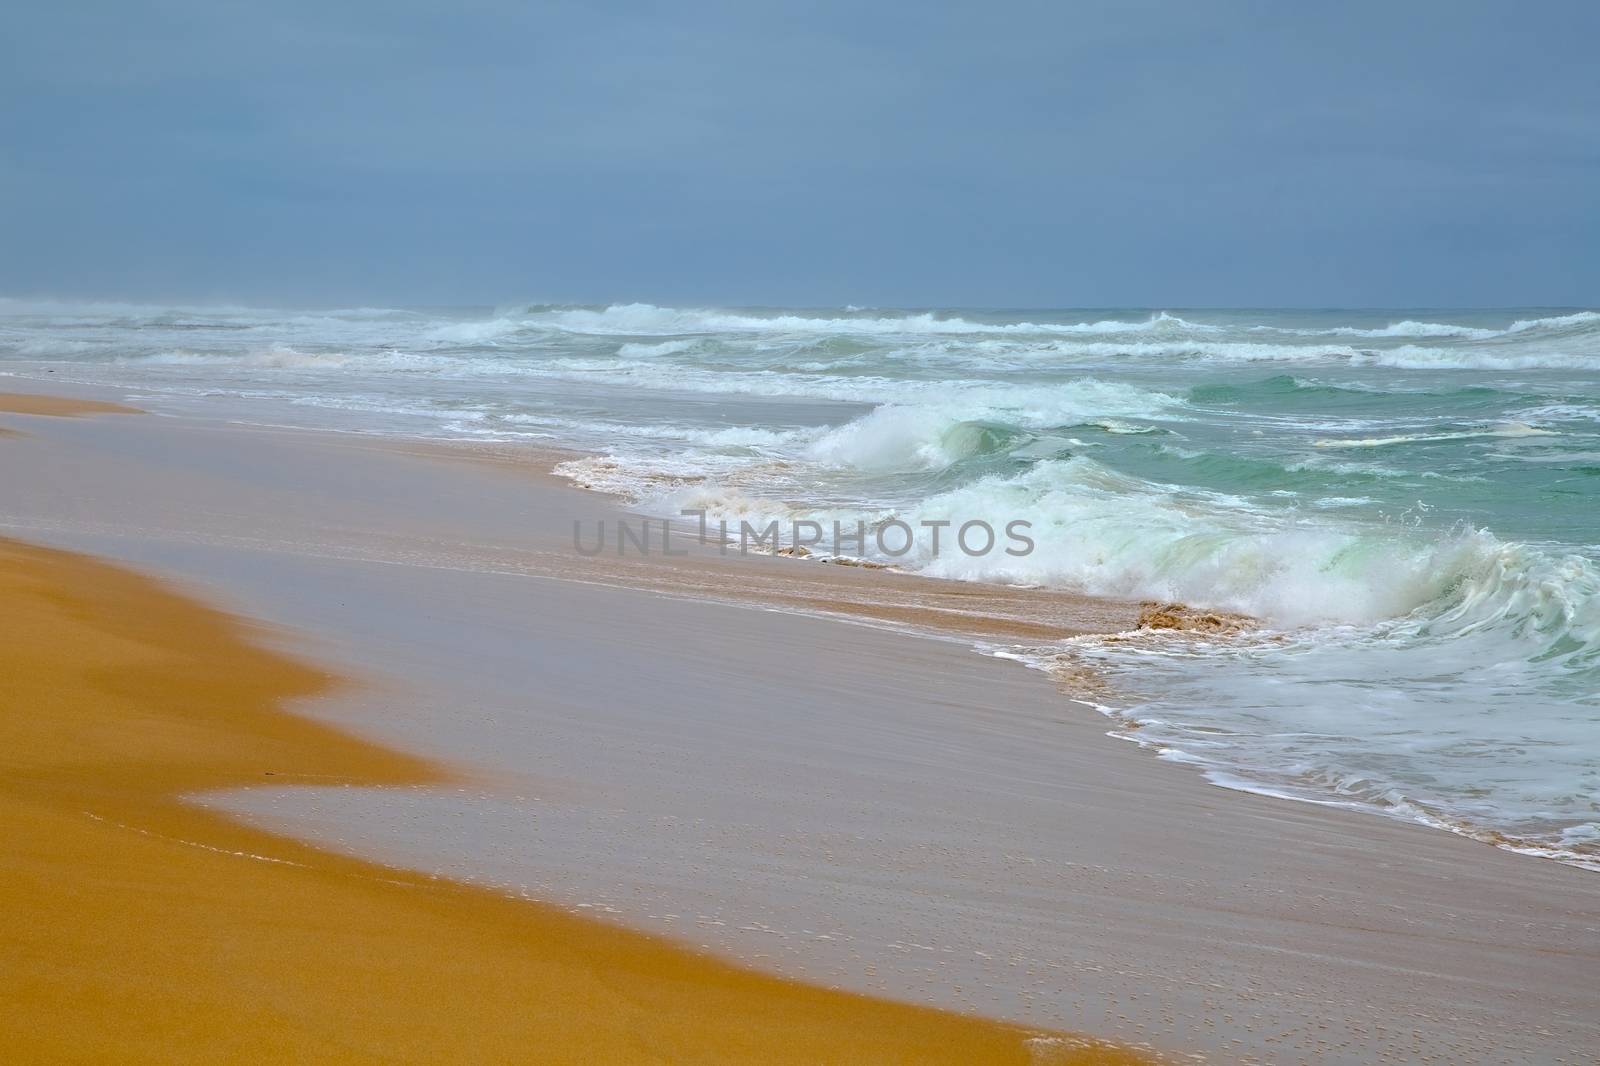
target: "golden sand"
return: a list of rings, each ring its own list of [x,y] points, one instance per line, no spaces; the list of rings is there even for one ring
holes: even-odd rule
[[[139,414],[144,412],[138,408],[110,402],[30,394],[0,392],[0,413],[4,413],[61,417],[78,417],[95,414]]]
[[[1068,1039],[1041,1042],[1013,1026],[822,989],[750,972],[661,940],[482,890],[370,864],[236,824],[176,798],[198,790],[301,781],[394,785],[443,780],[437,768],[284,712],[282,701],[325,691],[334,679],[251,643],[247,626],[141,577],[86,557],[0,540],[0,1016],[0,1038],[8,1061],[223,1062],[299,1061],[386,1062],[1136,1063],[1134,1053]]]

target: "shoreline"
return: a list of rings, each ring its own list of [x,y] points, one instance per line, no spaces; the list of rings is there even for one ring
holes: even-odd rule
[[[929,637],[955,637],[977,654],[1008,659],[1048,677],[1064,697],[1095,711],[1116,727],[1107,734],[1132,743],[1173,768],[1197,772],[1216,788],[1287,802],[1303,803],[1421,826],[1511,853],[1600,873],[1600,853],[1556,847],[1441,813],[1411,799],[1404,809],[1239,776],[1236,768],[1216,765],[1141,735],[1143,723],[1114,702],[1122,696],[1103,673],[1061,642],[1074,639],[1151,642],[1219,637],[1249,639],[1260,623],[1249,616],[1173,603],[1125,601],[1033,586],[1004,585],[924,575],[919,572],[848,557],[808,556],[756,550],[749,555],[787,564],[836,564],[863,569],[864,594],[832,590],[826,581],[808,582],[795,571],[787,581],[756,582],[733,590],[724,585],[687,583],[690,595],[718,602],[745,602],[849,621],[881,622]],[[559,470],[567,461],[607,458],[563,449],[419,438],[399,448],[409,454],[502,465],[554,485],[577,489],[630,516],[628,500]],[[625,588],[682,588],[645,568],[628,568],[620,550],[612,569],[629,574]],[[886,583],[908,579],[921,583],[915,592]],[[698,543],[704,557],[712,554],[704,541]],[[1036,642],[1043,645],[1021,650],[1021,642]],[[651,523],[673,520],[646,514]]]
[[[682,523],[630,509],[628,500],[557,469],[566,462],[603,457],[560,447],[425,437],[388,436],[247,422],[223,422],[244,432],[327,434],[345,447],[374,450],[424,461],[480,464],[593,499],[599,514],[652,522],[674,521],[675,537],[694,544],[693,558],[681,566],[663,558],[602,552],[598,560],[579,559],[580,570],[560,567],[564,578],[726,604],[747,604],[961,641],[978,654],[1008,659],[1047,676],[1063,696],[1098,713],[1116,728],[1107,734],[1128,741],[1175,767],[1197,772],[1213,786],[1230,791],[1420,825],[1515,854],[1593,872],[1600,869],[1600,859],[1589,853],[1566,850],[1435,811],[1414,800],[1401,809],[1239,776],[1236,768],[1214,765],[1139,734],[1143,724],[1116,705],[1117,692],[1104,675],[1060,642],[1080,639],[1112,641],[1186,639],[1207,633],[1248,636],[1255,619],[1176,604],[1126,601],[1040,587],[966,581],[849,558],[803,557],[755,549],[734,559],[713,550],[713,541],[697,542]],[[0,391],[0,412],[77,418],[97,414],[144,414],[143,409],[103,399]],[[1217,626],[1183,624],[1188,617],[1217,619]],[[76,391],[108,393],[108,387],[74,384]],[[740,565],[753,560],[778,569],[754,569]],[[801,569],[795,563],[845,564]],[[0,436],[21,432],[0,424]],[[1146,614],[1170,615],[1146,624]]]
[[[343,441],[165,420],[62,423],[49,440],[8,441],[45,466],[16,468],[20,494],[10,524],[195,582],[245,613],[294,627],[360,676],[388,676],[415,687],[419,705],[453,698],[483,709],[446,730],[425,705],[377,726],[380,740],[481,769],[484,794],[329,795],[269,790],[225,800],[233,813],[353,852],[572,902],[613,900],[627,923],[684,939],[685,930],[657,917],[720,898],[726,924],[688,929],[715,952],[779,972],[1028,1022],[1099,1016],[1091,1031],[1245,1062],[1311,1053],[1326,1061],[1371,1061],[1400,1051],[1371,1027],[1414,1026],[1417,1052],[1455,1048],[1457,1060],[1498,1061],[1595,1045],[1593,1002],[1571,988],[1597,957],[1600,905],[1585,875],[1401,823],[1224,791],[1112,742],[1033,673],[891,630],[678,598],[736,578],[742,595],[820,571],[851,594],[933,580],[768,559],[661,572],[653,594],[626,587],[640,575],[580,569],[561,545],[570,515],[599,506],[588,493],[538,484],[523,471],[473,471]],[[849,945],[728,929],[734,911],[756,897],[803,915],[821,904],[800,877],[851,888],[828,908]],[[767,702],[759,730],[694,699],[705,678]],[[612,690],[670,704],[672,729],[648,706],[562,711],[570,695]],[[107,521],[92,522],[49,487],[49,467],[70,462]],[[317,710],[336,724],[373,730],[356,699]],[[660,763],[680,752],[710,761],[692,778]],[[1507,997],[1515,987],[1543,991],[1537,1020]],[[983,960],[1000,949],[1045,978]],[[1338,1033],[1320,1033],[1306,1019],[1312,1000]],[[606,676],[605,648],[639,678]],[[768,881],[760,866],[781,859],[789,879]],[[934,945],[926,964],[893,943]],[[573,860],[551,862],[548,847],[570,846]],[[540,678],[537,706],[517,678]],[[995,993],[976,1003],[962,989]]]
[[[800,557],[780,551],[719,552],[713,539],[701,540],[682,522],[630,510],[628,501],[555,471],[560,464],[586,455],[568,449],[494,444],[431,438],[386,438],[364,437],[362,446],[426,460],[478,464],[594,501],[587,511],[603,516],[673,523],[674,554],[685,545],[690,551],[681,565],[657,551],[645,555],[603,551],[586,579],[602,575],[627,588],[680,593],[704,600],[789,609],[819,617],[836,617],[976,641],[1011,639],[1049,641],[1078,636],[1112,635],[1136,628],[1142,607],[1139,603],[1039,587],[963,581],[851,558]],[[585,565],[578,553],[569,552],[575,565]]]
[[[279,708],[329,692],[345,682],[254,646],[247,625],[92,558],[0,539],[0,575],[8,605],[0,641],[9,691],[0,705],[9,769],[0,815],[9,826],[3,936],[12,946],[0,1019],[13,1051],[39,1063],[108,1054],[120,1061],[208,1061],[218,1057],[336,1055],[347,1061],[462,1061],[527,1042],[543,1061],[587,1061],[647,1052],[704,1061],[915,1061],[1117,1064],[1147,1060],[1096,1041],[838,993],[752,973],[660,940],[538,904],[342,856],[240,824],[182,799],[184,795],[273,778],[393,788],[444,784],[455,779],[418,758],[375,747]],[[29,720],[29,706],[49,707],[48,722]]]

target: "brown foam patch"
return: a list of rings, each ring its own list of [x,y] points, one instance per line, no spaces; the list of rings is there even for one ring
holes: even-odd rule
[[[1158,630],[1220,634],[1238,633],[1255,627],[1255,620],[1245,615],[1227,612],[1199,610],[1180,603],[1164,603],[1151,601],[1142,603],[1136,627],[1141,630]]]

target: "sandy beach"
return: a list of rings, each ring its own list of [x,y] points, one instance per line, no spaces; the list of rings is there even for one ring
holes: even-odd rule
[[[6,535],[111,559],[265,628],[250,630],[182,599],[228,655],[265,672],[241,707],[284,726],[285,769],[264,780],[261,759],[221,761],[104,799],[118,821],[222,849],[182,848],[19,793],[18,817],[52,818],[75,853],[23,858],[61,877],[105,846],[162,850],[138,861],[186,882],[185,862],[205,865],[192,925],[166,937],[203,936],[212,917],[280,877],[286,902],[334,881],[365,922],[339,911],[295,933],[353,938],[332,954],[360,967],[328,979],[348,992],[385,975],[364,1052],[391,1050],[418,994],[483,1004],[483,981],[437,980],[366,954],[381,948],[414,962],[463,937],[485,955],[441,963],[431,973],[493,968],[506,1050],[567,1010],[522,1016],[562,964],[507,948],[529,935],[573,944],[571,959],[610,943],[735,985],[762,1002],[800,1004],[806,1036],[774,1036],[796,1059],[927,1061],[930,1046],[961,1062],[1020,1050],[1022,1032],[1069,1031],[1216,1062],[1589,1062],[1600,1048],[1600,888],[1593,874],[1415,825],[1220,789],[1107,733],[1108,723],[1043,674],[993,656],[1011,639],[1127,628],[1135,605],[953,586],[927,579],[779,558],[578,558],[572,524],[620,514],[605,499],[553,482],[533,456],[523,463],[342,435],[243,427],[192,417],[50,419],[15,403],[0,424],[23,432],[0,448]],[[748,1016],[686,978],[674,984],[673,1030],[648,1036],[663,1061],[700,1057],[692,1020]],[[140,579],[16,546],[9,567],[89,568],[84,589],[135,587],[145,600],[171,595]],[[341,1001],[307,996],[273,1006],[307,1040],[332,1040]],[[212,969],[172,971],[173,988],[254,969],[212,959]],[[839,1051],[839,1032],[904,1034],[908,1043]],[[725,1057],[778,1057],[739,1027]],[[641,1045],[618,1042],[596,1059],[637,1057]],[[47,1002],[49,980],[35,971],[23,985]],[[60,1028],[90,1040],[95,1028],[63,1017]],[[315,724],[270,712],[284,698]],[[636,1041],[638,1012],[610,1038]],[[508,978],[503,967],[538,964],[539,974]],[[968,1022],[886,999],[1002,1023]],[[305,865],[241,861],[232,851]],[[104,963],[86,947],[80,974]],[[127,623],[128,599],[106,616]]]
[[[739,969],[669,942],[539,904],[338,855],[236,823],[183,800],[188,795],[281,780],[370,787],[444,787],[455,782],[445,769],[287,712],[287,705],[330,696],[348,683],[260,646],[267,634],[133,573],[82,556],[0,539],[0,583],[7,607],[0,625],[0,666],[7,683],[0,709],[7,786],[0,807],[8,842],[1,896],[7,964],[0,985],[0,1024],[10,1054],[29,1062],[405,1061],[1136,1062],[1136,1057],[1090,1041],[816,988]],[[118,405],[5,395],[0,412],[45,416],[133,412]]]
[[[1600,4],[1205,4],[223,4],[159,3],[9,6],[0,235],[0,1063],[960,1064],[1047,1066],[1600,1066],[1600,97]]]

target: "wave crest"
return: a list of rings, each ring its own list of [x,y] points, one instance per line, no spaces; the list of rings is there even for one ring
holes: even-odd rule
[[[515,327],[543,327],[567,332],[606,335],[660,336],[723,333],[811,333],[880,335],[1079,335],[1143,333],[1171,330],[1212,333],[1217,327],[1190,322],[1161,311],[1144,320],[1131,321],[1111,319],[1079,323],[1020,322],[988,323],[929,311],[890,314],[859,312],[843,316],[782,311],[769,312],[665,307],[643,303],[610,305],[602,308],[541,306],[530,307],[520,315],[501,320]]]

